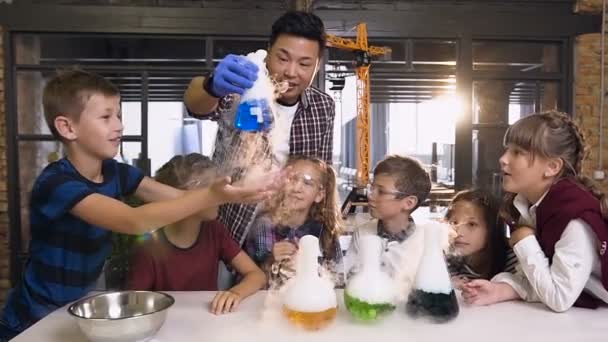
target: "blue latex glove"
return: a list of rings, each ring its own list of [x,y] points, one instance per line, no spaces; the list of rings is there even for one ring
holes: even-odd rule
[[[210,90],[218,97],[223,97],[229,94],[235,93],[240,95],[244,93],[244,91],[252,87],[254,82],[257,78],[258,67],[253,63],[242,56],[229,54],[219,63],[214,72]]]

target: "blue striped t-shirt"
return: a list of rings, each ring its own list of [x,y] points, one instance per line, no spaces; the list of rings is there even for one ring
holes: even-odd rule
[[[92,182],[81,175],[68,160],[64,158],[48,165],[36,180],[31,193],[30,210],[31,241],[29,246],[30,256],[22,280],[10,293],[1,317],[3,324],[18,333],[22,331],[54,310],[85,295],[90,290],[101,273],[105,261],[111,252],[111,232],[101,227],[92,225],[71,214],[70,210],[88,195],[95,193],[118,199],[134,192],[143,178],[143,173],[137,168],[112,160],[105,160],[102,164],[103,183]]]

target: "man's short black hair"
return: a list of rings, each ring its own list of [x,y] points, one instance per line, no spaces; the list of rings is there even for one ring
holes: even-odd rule
[[[314,14],[302,11],[289,11],[284,14],[273,23],[270,39],[270,46],[273,45],[281,34],[286,34],[317,41],[319,45],[319,54],[321,55],[324,50],[326,42],[324,25],[321,19]]]

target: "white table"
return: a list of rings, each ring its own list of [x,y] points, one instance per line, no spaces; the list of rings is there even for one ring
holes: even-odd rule
[[[206,310],[214,292],[168,292],[176,298],[176,304],[170,309],[166,322],[152,341],[156,342],[197,341],[242,341],[246,342],[261,341],[316,341],[349,341],[381,342],[390,341],[430,341],[451,342],[455,341],[512,342],[532,341],[537,342],[579,342],[608,341],[608,308],[604,307],[597,310],[590,310],[574,308],[565,313],[553,313],[541,305],[518,302],[502,303],[487,307],[472,307],[461,303],[459,316],[447,324],[435,324],[422,319],[414,320],[409,318],[401,307],[382,321],[371,324],[361,324],[352,321],[342,302],[342,292],[338,291],[340,309],[335,322],[324,330],[313,332],[302,331],[294,328],[278,313],[273,310],[263,311],[266,293],[262,291],[243,302],[237,312],[217,317]],[[87,341],[72,318],[63,307],[45,318],[17,337],[12,341],[57,341],[66,342]]]

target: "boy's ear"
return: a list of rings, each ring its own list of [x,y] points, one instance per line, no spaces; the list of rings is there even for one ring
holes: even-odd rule
[[[65,116],[57,116],[54,121],[54,126],[60,136],[69,141],[77,139],[77,135],[73,126],[73,121],[69,118]]]
[[[410,195],[402,199],[403,208],[401,209],[408,211],[410,211],[414,209],[418,203],[418,200],[416,196],[414,196]]]
[[[546,165],[546,166],[544,174],[545,177],[553,177],[558,175],[561,171],[564,166],[564,161],[560,158],[551,158]]]

